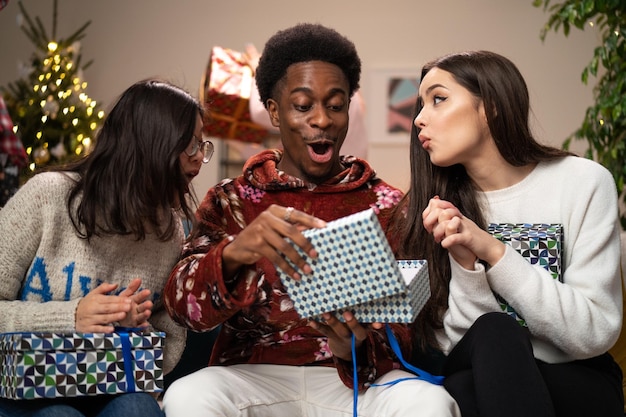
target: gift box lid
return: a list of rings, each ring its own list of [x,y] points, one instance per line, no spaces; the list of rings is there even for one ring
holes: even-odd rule
[[[238,96],[249,100],[253,83],[253,70],[249,65],[245,53],[239,52],[231,49],[218,46],[214,46],[212,49],[207,71],[209,72],[208,89],[214,89],[224,94]]]
[[[372,208],[329,222],[325,228],[304,230],[303,234],[308,238],[318,253],[318,259],[309,259],[313,272],[307,275],[303,275],[301,281],[294,280],[278,269],[279,274],[299,314],[306,318],[314,317],[324,313],[359,304],[405,291],[406,287],[401,272],[377,217]],[[301,249],[295,248],[304,256]]]
[[[84,333],[74,332],[70,333],[52,332],[13,332],[13,333],[0,333],[0,352],[39,351],[79,351],[122,349],[122,333]],[[162,348],[165,332],[128,331],[131,348],[137,349]]]

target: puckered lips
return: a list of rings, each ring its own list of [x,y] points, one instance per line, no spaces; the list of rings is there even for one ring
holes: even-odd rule
[[[419,141],[420,141],[423,148],[423,149],[428,150],[430,146],[430,138],[422,134],[420,134],[419,136],[418,134]]]

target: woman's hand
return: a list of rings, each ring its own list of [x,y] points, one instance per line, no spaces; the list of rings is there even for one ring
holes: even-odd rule
[[[131,308],[132,299],[128,298],[122,298],[109,295],[110,292],[115,290],[118,286],[117,284],[103,283],[91,291],[83,298],[79,302],[76,311],[76,332],[92,333],[99,332],[109,333],[114,331],[113,323],[124,319]]]
[[[95,333],[99,332],[110,333],[114,331],[113,323],[117,322],[126,327],[144,327],[148,326],[147,319],[151,315],[152,301],[148,300],[151,291],[147,289],[138,291],[142,280],[137,278],[131,281],[128,287],[118,295],[109,294],[118,288],[118,284],[104,283],[91,291],[79,301],[76,311],[76,332]]]
[[[308,274],[313,271],[306,261],[286,239],[290,239],[310,257],[315,258],[317,254],[310,242],[301,232],[306,229],[325,227],[327,222],[290,207],[284,207],[277,205],[272,205],[263,212],[241,231],[233,241],[225,247],[222,256],[224,273],[225,277],[233,276],[242,265],[249,265],[253,264],[262,258],[266,258],[276,266],[295,279],[300,279],[301,275],[288,263],[289,259],[303,274]]]
[[[144,328],[149,326],[148,319],[151,315],[151,311],[153,307],[153,303],[149,298],[152,292],[148,289],[139,290],[142,281],[138,278],[134,278],[127,288],[117,296],[131,299],[131,307],[124,319],[118,321],[121,326],[133,328]]]
[[[368,334],[368,329],[360,324],[350,312],[344,312],[343,317],[346,323],[343,323],[332,314],[326,312],[322,316],[324,323],[316,321],[310,321],[308,325],[328,338],[329,348],[335,357],[348,361],[352,361],[352,333],[355,337],[355,347],[358,349],[366,339]]]
[[[435,197],[431,199],[428,206],[422,214],[424,226],[428,232],[432,234],[436,242],[448,250],[452,257],[465,269],[472,270],[477,259],[485,260],[489,265],[493,265],[499,261],[504,254],[505,248],[504,244],[479,227],[472,221],[464,216],[452,203]]]

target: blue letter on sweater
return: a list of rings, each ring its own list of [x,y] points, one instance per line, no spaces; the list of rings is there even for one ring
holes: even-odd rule
[[[64,299],[67,301],[70,300],[71,290],[72,289],[73,277],[74,267],[75,263],[73,261],[62,270],[67,274],[65,297]]]
[[[43,303],[52,300],[52,295],[47,276],[46,266],[42,258],[36,256],[34,263],[25,283],[22,293],[21,301],[26,301],[28,298],[30,293],[35,294],[39,294]],[[41,288],[37,288],[33,287],[33,282],[35,277],[39,277]]]

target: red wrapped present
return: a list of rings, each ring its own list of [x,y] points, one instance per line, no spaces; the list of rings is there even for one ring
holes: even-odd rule
[[[246,142],[261,143],[268,135],[268,131],[263,127],[253,122],[250,117],[249,108],[250,90],[253,85],[253,71],[243,53],[216,46],[212,49],[207,69],[201,84],[200,99],[206,104],[208,111],[204,126],[204,132],[207,136],[225,139],[234,139]]]

